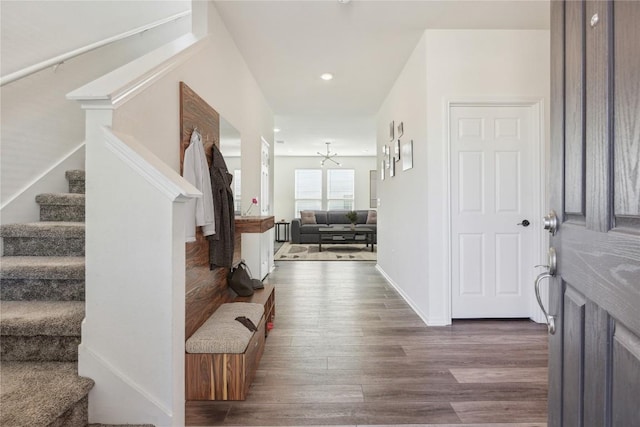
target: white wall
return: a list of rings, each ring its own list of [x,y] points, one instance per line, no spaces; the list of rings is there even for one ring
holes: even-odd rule
[[[252,195],[260,195],[260,161],[261,137],[273,142],[273,115],[260,89],[220,17],[213,3],[199,2],[194,4],[194,15],[203,13],[208,14],[209,39],[207,47],[191,58],[188,64],[175,69],[154,85],[120,107],[114,114],[113,129],[131,135],[144,144],[173,169],[179,172],[179,82],[183,81],[210,105],[236,129],[240,132],[242,159],[242,182],[243,206],[249,206]],[[204,10],[196,10],[196,6],[200,7],[207,6]],[[271,144],[271,157],[273,157],[273,144]]]
[[[404,135],[400,138],[402,142],[413,140],[413,168],[406,171],[402,171],[402,161],[396,163],[396,174],[393,178],[389,176],[389,170],[385,170],[385,181],[378,181],[378,196],[380,200],[378,211],[378,267],[403,295],[421,317],[426,318],[425,303],[428,299],[427,278],[428,267],[427,246],[427,195],[426,191],[427,173],[427,138],[426,41],[423,35],[378,113],[377,134],[377,152],[381,154],[383,145],[391,145],[389,134],[390,123],[393,119],[397,131],[397,124],[403,123]],[[379,154],[378,167],[383,156]]]
[[[448,222],[448,170],[446,120],[446,100],[531,98],[544,100],[545,143],[548,147],[549,63],[549,32],[545,30],[427,30],[416,50],[382,106],[378,116],[378,146],[386,141],[390,120],[404,120],[405,134],[413,128],[421,128],[420,143],[414,142],[414,173],[406,190],[400,191],[402,175],[381,183],[381,196],[378,263],[383,271],[408,299],[427,323],[435,325],[446,324],[450,321]],[[405,232],[386,233],[388,221],[399,215],[405,216],[408,210],[416,212],[412,235],[408,239]],[[407,109],[420,111],[419,122],[414,124],[407,117]],[[421,252],[420,263],[411,252],[416,250]]]
[[[84,115],[74,102],[65,100],[66,93],[188,32],[191,27],[191,20],[187,17],[67,61],[56,70],[48,69],[1,87],[1,190],[2,222],[25,222],[38,220],[38,209],[32,193],[22,193],[35,183],[42,192],[67,191],[65,177],[56,170],[47,175],[56,163],[63,162],[63,168],[84,168],[83,151],[69,161],[65,161],[72,153],[76,153],[84,139]],[[45,1],[2,1],[1,52],[2,76],[69,51],[174,14],[190,8],[190,2],[180,1],[93,2]]]
[[[229,171],[229,172],[233,174],[234,169],[240,169],[241,165],[241,159],[240,157],[228,156],[224,156],[225,160],[225,162]]]
[[[274,213],[276,222],[282,219],[289,221],[294,217],[295,201],[295,169],[332,169],[332,167],[320,167],[320,157],[305,157],[279,156],[275,158],[274,183]],[[349,157],[345,156],[337,159],[342,165],[341,169],[355,169],[355,209],[369,209],[369,171],[376,168],[376,157]],[[326,172],[323,176],[323,182],[326,182]]]

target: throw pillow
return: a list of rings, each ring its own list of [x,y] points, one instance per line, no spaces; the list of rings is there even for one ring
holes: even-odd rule
[[[301,222],[303,225],[306,224],[316,224],[316,220],[315,213],[312,211],[301,211]]]
[[[369,210],[368,213],[367,217],[366,224],[377,224],[377,211],[371,210]]]

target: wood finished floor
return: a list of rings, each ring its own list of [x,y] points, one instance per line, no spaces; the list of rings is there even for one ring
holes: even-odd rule
[[[276,285],[276,326],[267,339],[264,354],[247,400],[240,402],[186,402],[186,419],[189,426],[315,426],[325,425],[358,426],[366,425],[475,426],[546,427],[547,385],[547,328],[529,321],[501,321],[497,320],[459,321],[448,327],[427,327],[375,268],[375,262],[311,262],[280,262],[268,280]]]

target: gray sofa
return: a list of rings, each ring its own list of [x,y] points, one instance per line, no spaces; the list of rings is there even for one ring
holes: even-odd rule
[[[348,226],[350,222],[346,217],[347,210],[332,210],[326,211],[313,211],[315,214],[316,224],[302,224],[301,218],[296,218],[291,221],[291,243],[319,243],[319,238],[318,228],[336,225]],[[367,224],[368,210],[356,210],[357,216],[356,227],[360,227],[369,228],[374,230],[374,243],[377,243],[377,224],[373,223]]]

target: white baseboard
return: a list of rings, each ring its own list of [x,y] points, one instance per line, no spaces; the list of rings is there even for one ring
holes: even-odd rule
[[[79,347],[79,354],[78,371],[79,375],[93,379],[96,385],[89,393],[89,423],[115,424],[152,424],[159,427],[184,425],[184,420],[174,420],[172,411],[135,384],[135,382],[82,344]]]
[[[422,312],[414,302],[391,278],[380,266],[381,265],[377,264],[376,268],[383,276],[387,281],[402,297],[412,309],[421,319],[427,326],[446,326],[452,324],[445,319],[430,318],[426,313]]]

